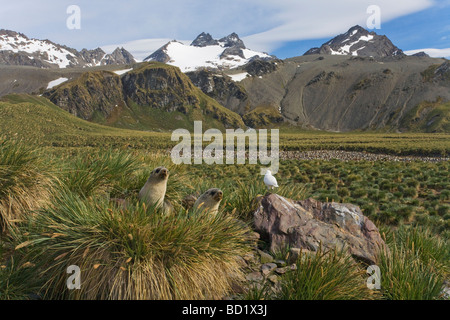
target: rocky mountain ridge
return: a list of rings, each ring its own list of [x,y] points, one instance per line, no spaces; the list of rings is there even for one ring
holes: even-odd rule
[[[254,58],[273,59],[269,54],[255,51],[248,49],[236,33],[231,34],[218,40],[215,39],[208,33],[203,32],[194,39],[190,45],[186,45],[178,41],[174,40],[169,42],[145,58],[144,61],[155,61],[169,64],[178,67],[184,72],[189,72],[204,68],[217,69],[230,69],[245,65]]]
[[[26,35],[14,31],[1,29],[0,32],[0,64],[7,65],[11,65],[32,66],[40,68],[60,68],[87,67],[128,64],[136,62],[132,55],[123,48],[117,48],[111,54],[107,54],[100,48],[90,50],[84,49],[80,51],[66,46],[57,44],[49,40],[30,39]]]
[[[191,78],[205,93],[221,101],[223,105],[241,115],[249,127],[264,127],[284,124],[329,131],[381,130],[407,131],[413,129],[418,131],[435,132],[446,131],[450,113],[448,106],[450,99],[450,73],[448,60],[404,55],[392,57],[359,57],[344,55],[321,55],[315,54],[273,62],[255,61],[235,71],[247,75],[234,82],[240,87],[238,95],[234,86],[224,87],[220,94],[214,89],[217,84],[217,73],[204,74],[200,72],[188,73]],[[236,78],[233,73],[225,72],[225,77],[229,74],[231,79]]]
[[[319,48],[312,48],[303,55],[317,54],[336,55],[348,55],[364,57],[392,57],[404,55],[403,51],[396,47],[391,41],[391,40],[384,35],[379,35],[374,32],[370,32],[358,25],[356,25],[343,34],[337,36],[325,43]]]
[[[233,124],[255,128],[281,126],[290,126],[331,131],[374,130],[434,132],[449,131],[450,71],[448,59],[431,58],[422,54],[407,56],[393,47],[383,53],[392,52],[384,56],[357,56],[352,54],[371,53],[362,44],[372,35],[374,40],[377,36],[357,26],[327,44],[330,46],[344,43],[350,54],[310,53],[303,56],[282,60],[271,57],[254,56],[243,60],[238,53],[232,54],[231,61],[220,57],[229,49],[247,54],[247,48],[235,33],[216,41],[210,34],[202,33],[189,45],[170,41],[165,47],[169,51],[159,50],[158,58],[162,63],[155,62],[138,64],[122,64],[128,62],[125,50],[117,49],[111,54],[114,61],[121,61],[122,66],[106,65],[86,68],[44,69],[40,67],[0,65],[0,93],[42,93],[61,107],[85,119],[144,130],[159,128],[167,129],[166,113],[188,120],[207,114],[209,118],[222,119],[225,126]],[[196,57],[200,52],[214,52],[217,61],[232,63],[227,67],[215,63],[205,68]],[[98,61],[103,55],[102,49],[92,50],[82,50],[83,61]],[[178,53],[184,56],[187,68],[178,68],[171,65],[178,61],[172,61],[174,48],[181,49]],[[136,113],[130,109],[134,104],[140,110]],[[133,119],[132,125],[125,121],[127,117]],[[67,82],[57,86],[59,79]],[[138,116],[146,118],[147,124],[142,120]],[[155,109],[164,112],[156,114]],[[55,83],[55,89],[49,83]],[[84,75],[88,70],[90,75]]]

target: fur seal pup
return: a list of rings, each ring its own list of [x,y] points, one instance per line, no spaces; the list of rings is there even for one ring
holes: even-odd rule
[[[150,176],[145,184],[142,188],[139,193],[139,199],[144,202],[149,206],[155,206],[160,209],[164,204],[164,198],[166,193],[168,177],[169,177],[169,170],[164,167],[158,167],[151,172]]]
[[[223,193],[220,189],[214,188],[208,190],[199,197],[195,202],[193,207],[195,211],[200,212],[204,212],[214,214],[216,214],[218,211],[220,203],[223,198]]]

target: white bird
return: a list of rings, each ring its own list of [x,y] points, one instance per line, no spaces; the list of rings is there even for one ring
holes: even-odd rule
[[[272,189],[273,191],[274,187],[278,187],[276,188],[280,187],[278,186],[276,178],[273,176],[272,175],[270,170],[267,170],[265,175],[264,178],[264,182],[268,189]]]

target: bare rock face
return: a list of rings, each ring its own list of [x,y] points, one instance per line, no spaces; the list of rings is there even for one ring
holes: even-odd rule
[[[349,55],[367,57],[385,57],[404,56],[404,52],[397,47],[384,35],[378,35],[374,32],[370,32],[358,25],[351,28],[345,33],[337,36],[324,44],[319,48],[318,47],[308,50],[304,55],[317,54]]]
[[[191,44],[191,46],[202,47],[204,47],[214,45],[218,45],[219,43],[217,40],[213,39],[213,37],[208,33],[202,32]]]
[[[269,242],[271,251],[281,250],[287,246],[294,248],[301,248],[316,252],[320,245],[326,250],[336,248],[340,249],[346,248],[351,255],[358,259],[374,265],[376,253],[379,249],[386,248],[377,228],[368,218],[363,215],[359,207],[351,204],[325,203],[311,199],[300,201],[294,201],[275,194],[268,194],[261,198],[259,207],[254,214],[254,220],[255,230],[260,234],[262,238]]]
[[[237,112],[244,109],[248,102],[247,101],[248,96],[244,89],[228,77],[210,70],[204,69],[186,73],[194,85],[202,90],[203,92],[231,110]]]
[[[234,32],[229,35],[220,39],[219,42],[219,43],[223,43],[223,46],[226,47],[234,47],[242,49],[246,49],[246,47],[244,43],[235,32],[234,34]]]
[[[252,76],[262,76],[269,73],[276,71],[278,69],[278,65],[283,63],[282,60],[274,59],[270,60],[266,59],[262,59],[258,57],[259,58],[253,58],[248,64],[244,66],[244,70],[245,70]]]

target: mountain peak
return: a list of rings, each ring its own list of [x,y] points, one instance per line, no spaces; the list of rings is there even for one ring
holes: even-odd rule
[[[242,49],[244,49],[246,48],[244,43],[235,32],[234,32],[229,35],[220,39],[219,42],[220,43],[225,47],[234,47]]]
[[[384,35],[379,35],[374,32],[371,32],[358,25],[351,27],[347,32],[337,36],[325,43],[319,48],[313,48],[307,51],[304,55],[315,54],[345,55],[360,56],[372,56],[376,57],[399,56],[403,56],[403,51],[398,48]]]
[[[195,40],[191,43],[191,46],[202,47],[213,45],[218,45],[218,41],[214,39],[213,38],[209,33],[202,32],[201,34],[197,36]]]
[[[356,25],[352,27],[346,32],[349,33],[354,33],[355,31],[358,32],[366,34],[370,32],[369,31],[359,25]]]
[[[169,42],[144,59],[144,61],[156,61],[173,65],[179,67],[183,72],[194,71],[201,68],[226,69],[234,68],[245,65],[253,58],[258,57],[265,59],[273,59],[268,54],[247,49],[243,42],[236,33],[232,33],[218,40],[214,39],[209,33],[202,32],[189,46],[176,41]]]

